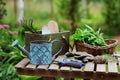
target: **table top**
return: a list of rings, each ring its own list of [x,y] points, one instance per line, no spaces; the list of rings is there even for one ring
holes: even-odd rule
[[[59,56],[55,59],[52,64],[46,65],[36,65],[30,64],[29,60],[30,61],[28,58],[25,58],[15,65],[15,67],[18,73],[24,75],[33,75],[38,76],[53,77],[57,77],[72,78],[84,78],[89,79],[93,78],[91,79],[102,80],[102,79],[107,80],[107,79],[110,80],[120,80],[119,77],[120,79],[120,58],[117,59],[117,61],[108,61],[108,63],[104,64],[95,64],[92,62],[90,62],[86,63],[84,67],[80,68],[81,69],[71,67],[65,66],[60,67],[60,66],[54,63],[56,61],[61,60],[63,59],[63,55]]]

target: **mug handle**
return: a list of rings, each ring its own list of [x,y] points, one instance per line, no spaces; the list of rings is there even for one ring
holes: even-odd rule
[[[62,46],[59,51],[53,55],[53,59],[55,59],[59,53],[60,53],[63,48]],[[60,40],[55,40],[51,41],[52,45],[54,42],[60,42]]]

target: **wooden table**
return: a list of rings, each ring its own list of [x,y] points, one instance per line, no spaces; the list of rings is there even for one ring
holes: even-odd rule
[[[86,80],[92,79],[95,80],[120,80],[120,58],[118,58],[118,61],[110,61],[106,64],[95,64],[92,62],[90,62],[86,63],[85,67],[83,67],[80,69],[75,68],[71,67],[65,67],[67,66],[61,67],[60,68],[57,64],[53,63],[49,65],[38,65],[38,66],[30,64],[29,61],[29,59],[28,58],[24,58],[24,59],[19,62],[19,63],[15,65],[15,69],[16,68],[18,73],[24,75],[29,75],[34,76],[32,75],[38,76],[42,76],[47,77],[47,79],[55,80],[53,79],[56,77],[61,77],[69,79],[80,78],[82,78]],[[63,59],[63,56],[59,56],[53,61],[57,61]]]

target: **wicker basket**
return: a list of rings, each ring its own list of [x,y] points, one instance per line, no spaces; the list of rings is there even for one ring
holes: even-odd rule
[[[118,42],[117,40],[105,40],[105,42],[109,45],[105,46],[100,47],[102,46],[93,46],[88,44],[84,44],[80,42],[75,41],[76,49],[76,51],[81,51],[84,52],[82,51],[87,52],[90,54],[94,55],[94,56],[103,54],[104,53],[112,54],[113,53],[116,46],[117,46]]]

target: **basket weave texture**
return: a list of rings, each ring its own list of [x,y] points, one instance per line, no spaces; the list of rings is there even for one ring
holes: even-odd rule
[[[113,54],[114,51],[116,46],[117,46],[118,42],[119,41],[115,40],[111,39],[112,40],[105,40],[105,41],[107,44],[107,46],[95,46],[87,44],[86,44],[76,41],[75,42],[76,47],[76,51],[86,52],[95,56],[98,55],[100,55],[104,53]]]

